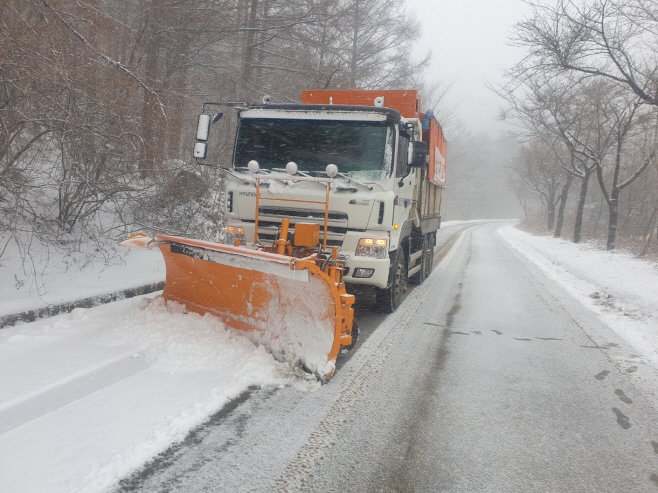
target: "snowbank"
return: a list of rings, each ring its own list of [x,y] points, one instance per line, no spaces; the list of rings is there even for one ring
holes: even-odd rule
[[[30,310],[35,310],[48,306],[116,292],[145,285],[165,281],[165,270],[163,257],[157,252],[136,249],[120,248],[114,258],[108,260],[97,258],[91,261],[82,262],[73,255],[35,247],[31,255],[23,259],[15,245],[11,241],[0,260],[0,316],[15,314]]]
[[[304,388],[315,388],[319,383],[299,381],[289,366],[278,362],[263,348],[231,330],[226,330],[217,318],[185,313],[182,306],[174,303],[167,304],[159,297],[146,296],[89,309],[76,309],[72,313],[0,331],[0,412],[0,491],[43,492],[103,491],[174,443],[183,439],[187,433],[251,386],[277,386],[293,383]]]

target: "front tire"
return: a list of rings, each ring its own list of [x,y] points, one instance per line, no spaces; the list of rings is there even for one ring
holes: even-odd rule
[[[390,287],[383,289],[377,289],[376,295],[378,308],[385,313],[393,313],[400,305],[407,291],[407,267],[405,259],[404,251],[400,249],[396,257],[396,263]]]

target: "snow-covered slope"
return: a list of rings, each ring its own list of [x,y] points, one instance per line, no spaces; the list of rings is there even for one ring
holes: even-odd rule
[[[17,314],[29,310],[36,310],[44,307],[91,297],[110,294],[127,289],[164,281],[165,277],[165,268],[163,258],[159,253],[137,249],[120,248],[115,257],[107,260],[97,258],[84,262],[82,267],[73,257],[56,252],[38,248],[28,257],[18,251],[13,243],[9,243],[7,248],[0,260],[0,316]]]

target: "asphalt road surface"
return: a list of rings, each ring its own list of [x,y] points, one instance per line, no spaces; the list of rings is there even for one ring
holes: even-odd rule
[[[278,389],[252,389],[141,471],[123,481],[120,491],[175,492],[217,491],[400,492],[617,492],[658,491],[658,417],[654,397],[636,390],[629,376],[634,367],[622,368],[612,362],[609,350],[633,358],[632,350],[563,290],[517,253],[496,232],[499,222],[442,229],[433,273],[425,283],[411,291],[398,311],[387,317],[363,310],[356,313],[363,335],[354,351],[339,360],[339,370],[328,384],[312,390],[297,385]]]

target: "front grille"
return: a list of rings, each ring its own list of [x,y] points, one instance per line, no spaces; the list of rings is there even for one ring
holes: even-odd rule
[[[259,228],[259,241],[264,244],[274,243],[274,241],[279,237],[275,234],[273,234],[262,232]],[[327,238],[327,246],[330,247],[336,246],[337,247],[342,247],[343,239],[333,239]],[[320,240],[320,246],[322,243],[322,234]]]
[[[325,210],[303,209],[299,209],[272,207],[259,207],[259,216],[263,216],[281,218],[287,217],[291,219],[298,219],[316,221],[324,221],[325,215]],[[328,221],[347,224],[348,220],[348,217],[346,213],[337,211],[328,211]]]
[[[258,236],[261,243],[268,243],[273,242],[279,238],[280,230],[280,223],[266,223],[264,224],[259,221]],[[343,229],[341,228],[328,228],[327,246],[333,246],[342,247],[344,238],[344,234],[333,230]],[[294,227],[292,224],[289,230],[290,239],[294,234]],[[320,233],[320,244],[322,244],[323,236],[324,238],[322,227]]]
[[[280,222],[268,221],[263,221],[259,219],[259,228],[280,228],[281,224]],[[347,228],[328,226],[327,228],[328,234],[343,235],[347,233]],[[323,223],[320,226],[320,234],[323,235]],[[294,230],[294,221],[291,221],[291,230]],[[254,223],[254,221],[243,221],[246,222]]]

